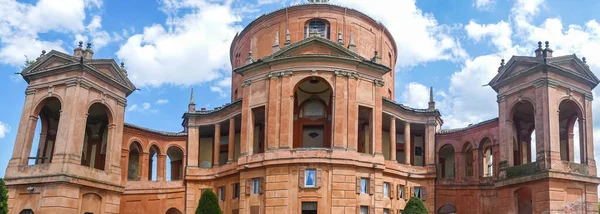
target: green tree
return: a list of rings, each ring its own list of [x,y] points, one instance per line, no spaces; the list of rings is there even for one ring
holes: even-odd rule
[[[24,64],[25,65],[21,68],[23,69],[27,68],[33,64],[34,62],[35,64],[35,60],[29,60],[29,59],[25,54],[25,59],[26,57]]]
[[[413,196],[413,197],[410,198],[406,205],[404,211],[403,209],[403,214],[428,214],[428,211],[423,202],[418,198]]]
[[[7,214],[8,212],[8,202],[7,204],[8,198],[8,191],[2,178],[0,178],[0,214]]]
[[[198,214],[222,214],[222,212],[219,206],[217,197],[213,191],[209,189],[207,189],[202,195],[195,213]]]

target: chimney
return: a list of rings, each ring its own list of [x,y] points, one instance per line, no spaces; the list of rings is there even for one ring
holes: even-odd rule
[[[88,42],[87,45],[86,50],[84,52],[84,58],[90,60],[92,59],[94,53],[91,49],[92,43]]]
[[[193,87],[191,90],[190,103],[188,105],[188,112],[195,112],[196,107],[194,101],[194,96]]]
[[[79,41],[79,43],[78,47],[74,49],[74,51],[73,56],[78,58],[84,55],[83,48],[82,49],[83,42],[81,41]]]
[[[433,99],[433,87],[430,87],[430,91],[428,107],[429,110],[433,110],[437,107],[435,107],[435,103]]]

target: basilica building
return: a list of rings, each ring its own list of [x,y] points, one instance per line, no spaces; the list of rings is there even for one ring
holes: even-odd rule
[[[585,59],[575,55],[555,56],[548,43],[531,44],[532,56],[515,56],[499,63],[498,74],[488,83],[497,93],[498,117],[457,129],[443,129],[443,113],[437,110],[432,93],[426,109],[414,108],[395,101],[395,65],[398,53],[403,51],[385,26],[358,10],[329,4],[327,0],[311,0],[303,4],[287,7],[258,17],[234,37],[230,48],[231,74],[231,102],[212,109],[199,108],[208,97],[191,95],[187,111],[182,113],[182,132],[168,132],[151,129],[123,122],[128,96],[136,90],[123,63],[110,59],[96,59],[90,44],[80,43],[73,53],[45,52],[21,74],[28,84],[14,148],[6,173],[5,181],[9,190],[9,214],[43,213],[76,214],[127,213],[171,214],[194,213],[202,193],[209,189],[217,194],[220,206],[224,214],[401,214],[410,196],[420,198],[431,213],[597,213],[599,180],[594,157],[592,110],[593,90],[600,81],[590,70]]]

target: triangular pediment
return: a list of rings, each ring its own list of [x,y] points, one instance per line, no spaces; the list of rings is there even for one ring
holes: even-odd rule
[[[527,75],[537,72],[553,72],[572,79],[583,82],[593,88],[600,82],[596,76],[592,72],[589,68],[589,66],[573,54],[564,56],[548,58],[535,57],[513,56],[506,65],[500,67],[497,75],[490,81],[489,85],[492,86],[497,92],[499,86],[515,78],[521,78]]]
[[[80,71],[89,73],[94,76],[108,83],[121,88],[129,95],[136,88],[127,77],[126,72],[123,68],[119,67],[115,61],[111,59],[85,59],[82,57],[78,58],[67,54],[52,50],[49,53],[37,58],[35,62],[23,70],[21,74],[27,82],[42,76],[53,75],[68,71],[72,71],[75,68]]]
[[[265,60],[278,58],[283,57],[287,57],[307,55],[326,55],[342,57],[347,58],[352,58],[358,60],[364,60],[364,58],[352,51],[348,49],[341,45],[322,37],[314,36],[295,43],[291,44],[285,47],[269,56],[265,58]]]
[[[22,73],[23,75],[32,74],[37,72],[61,67],[74,63],[76,63],[76,59],[68,55],[52,50],[48,54],[41,56],[34,61],[33,64],[23,70]]]

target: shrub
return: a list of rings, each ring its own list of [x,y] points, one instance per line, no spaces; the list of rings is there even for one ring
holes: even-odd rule
[[[4,180],[0,178],[0,214],[7,214],[8,212],[8,206],[7,202],[8,200],[8,191],[5,185]]]
[[[219,206],[217,197],[215,193],[211,190],[207,189],[202,195],[195,213],[198,214],[222,214],[222,212]]]
[[[428,214],[428,211],[424,204],[419,198],[415,197],[411,197],[407,203],[404,210],[403,209],[403,214]]]

